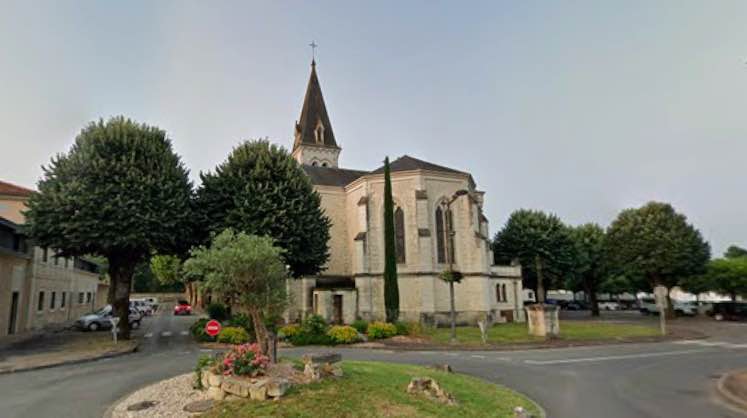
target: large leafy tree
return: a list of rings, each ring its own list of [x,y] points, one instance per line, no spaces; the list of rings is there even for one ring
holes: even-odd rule
[[[150,260],[150,270],[160,284],[165,287],[183,287],[187,294],[190,305],[197,305],[198,299],[196,281],[194,276],[186,273],[183,269],[183,262],[181,258],[174,255],[153,255]]]
[[[730,246],[729,246],[724,254],[725,259],[726,258],[732,258],[747,257],[747,249],[745,249],[736,245],[732,245]]]
[[[188,274],[204,277],[203,287],[227,297],[251,316],[258,342],[264,353],[268,353],[268,332],[265,320],[283,312],[287,304],[288,298],[285,281],[287,274],[283,257],[284,250],[275,244],[274,240],[265,236],[261,237],[227,229],[215,237],[209,247],[202,246],[192,250],[191,256],[183,265]]]
[[[106,258],[113,291],[113,307],[120,320],[122,338],[129,338],[128,310],[130,286],[135,267],[154,251],[182,251],[191,235],[191,204],[192,188],[187,171],[163,130],[121,117],[115,117],[106,121],[100,120],[90,124],[81,131],[69,152],[55,156],[46,168],[38,186],[39,192],[33,194],[29,200],[26,215],[29,231],[37,245],[55,248],[61,256],[99,255]]]
[[[703,273],[710,257],[710,247],[695,227],[689,223],[684,215],[676,212],[669,203],[651,202],[639,208],[623,210],[608,228],[607,237],[607,254],[611,264],[620,272],[632,277],[645,277],[651,287],[664,286],[669,289],[688,277]],[[673,315],[672,304],[669,303],[668,315]]]
[[[202,184],[197,193],[198,216],[203,227],[203,240],[207,240],[211,234],[217,234],[229,227],[250,234],[270,236],[276,244],[285,250],[283,257],[294,277],[319,273],[329,257],[328,246],[330,221],[323,211],[319,194],[313,190],[310,180],[294,159],[282,148],[263,140],[244,142],[233,150],[226,160],[216,168],[215,172],[201,173]]]
[[[399,315],[399,295],[396,259],[394,220],[392,190],[390,169],[388,156],[384,163],[384,228],[385,248],[384,289],[386,320],[391,323],[396,322]]]
[[[576,283],[576,287],[581,288],[589,298],[592,316],[599,316],[597,293],[602,282],[606,277],[605,248],[605,232],[603,228],[593,222],[570,228],[570,236],[573,247],[573,262],[570,277],[572,281]]]
[[[546,289],[553,284],[559,284],[559,280],[571,269],[573,247],[568,228],[561,221],[556,215],[534,210],[521,209],[512,213],[504,227],[495,236],[492,245],[496,261],[505,261],[517,259],[521,262],[526,286],[535,289],[538,302],[545,303]]]
[[[706,279],[710,284],[711,290],[726,294],[730,296],[732,301],[736,301],[737,296],[747,296],[747,257],[743,257],[714,259],[708,265],[707,270],[705,275]]]

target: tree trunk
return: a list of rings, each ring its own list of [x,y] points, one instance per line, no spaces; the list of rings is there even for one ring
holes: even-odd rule
[[[254,308],[255,309],[250,309],[250,315],[252,319],[257,342],[263,354],[268,355],[268,332],[264,323],[261,313],[258,309]]]
[[[454,286],[454,282],[450,280],[449,284],[450,298],[450,309],[451,331],[451,341],[456,343],[456,320],[455,305]]]
[[[537,303],[544,303],[546,298],[545,297],[545,293],[543,276],[542,267],[542,261],[539,255],[535,255],[535,263],[537,279],[537,286],[536,295]]]
[[[673,319],[676,317],[673,304],[672,299],[669,293],[669,288],[667,288],[667,307],[665,312],[666,318],[667,319]]]
[[[732,292],[730,293],[731,301],[733,302],[737,302],[737,294],[736,292]]]
[[[589,299],[591,314],[592,317],[599,317],[600,313],[597,296],[596,287],[587,282],[585,285],[585,291],[587,292]]]
[[[112,306],[114,315],[119,318],[118,328],[119,328],[118,338],[125,340],[130,340],[129,307],[129,302],[132,278],[136,263],[126,258],[121,258],[109,257],[109,271],[111,279],[111,285],[114,289]]]

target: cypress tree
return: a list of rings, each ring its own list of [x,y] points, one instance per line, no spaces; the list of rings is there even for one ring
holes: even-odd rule
[[[384,192],[384,219],[385,253],[384,290],[386,317],[387,322],[393,322],[397,321],[399,314],[399,296],[397,276],[394,223],[393,204],[391,180],[389,160],[386,156],[385,161],[384,181],[385,179]]]

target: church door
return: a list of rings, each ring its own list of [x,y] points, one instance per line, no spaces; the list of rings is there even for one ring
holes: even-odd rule
[[[336,324],[342,324],[343,320],[342,306],[343,302],[343,295],[333,295],[333,305],[334,313],[333,322]]]

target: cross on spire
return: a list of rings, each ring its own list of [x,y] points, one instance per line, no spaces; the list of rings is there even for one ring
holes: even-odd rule
[[[317,45],[313,39],[312,41],[309,45],[312,49],[312,63],[315,63],[315,49],[318,47],[318,43]]]

